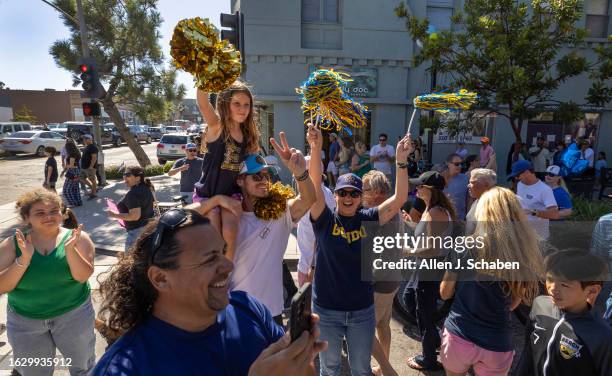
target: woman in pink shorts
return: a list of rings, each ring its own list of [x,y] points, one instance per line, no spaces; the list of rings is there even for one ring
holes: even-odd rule
[[[530,303],[538,292],[538,282],[543,276],[543,264],[536,234],[530,226],[518,200],[513,192],[505,188],[495,187],[484,193],[477,203],[476,212],[477,223],[475,233],[470,235],[476,240],[474,247],[465,251],[456,249],[450,253],[448,258],[454,270],[447,270],[440,286],[441,297],[446,300],[455,297],[444,327],[440,356],[447,375],[465,375],[472,366],[477,376],[508,375],[514,355],[510,322],[510,313],[523,301]],[[499,269],[499,262],[508,267]]]

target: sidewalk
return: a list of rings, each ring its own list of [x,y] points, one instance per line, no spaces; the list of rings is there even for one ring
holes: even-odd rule
[[[80,223],[84,224],[84,229],[89,235],[95,244],[97,253],[114,255],[118,252],[123,252],[126,233],[124,229],[119,226],[116,220],[108,218],[105,213],[106,205],[105,198],[109,198],[118,203],[128,190],[123,181],[109,181],[109,185],[97,193],[99,198],[89,201],[84,197],[82,206],[73,209]],[[172,196],[179,194],[178,178],[165,175],[152,177],[150,181],[154,184],[158,201],[165,202],[171,201]],[[20,221],[15,209],[15,203],[0,205],[0,235],[2,239],[13,234]],[[299,255],[294,231],[290,238],[285,257],[290,263],[297,263]]]

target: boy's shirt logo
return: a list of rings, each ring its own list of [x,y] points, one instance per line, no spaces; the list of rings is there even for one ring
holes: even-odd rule
[[[560,345],[560,351],[561,355],[564,359],[568,360],[572,358],[580,358],[580,349],[584,346],[577,343],[576,341],[561,334]]]

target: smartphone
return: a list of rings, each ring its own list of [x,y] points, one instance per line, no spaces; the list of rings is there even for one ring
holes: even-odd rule
[[[293,297],[291,302],[290,319],[289,323],[291,336],[291,342],[297,340],[304,331],[310,331],[312,327],[311,322],[311,312],[312,288],[311,283],[308,282],[303,285]]]

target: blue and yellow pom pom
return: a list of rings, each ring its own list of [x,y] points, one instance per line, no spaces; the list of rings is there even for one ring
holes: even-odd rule
[[[427,110],[431,110],[440,112],[444,112],[460,110],[467,110],[477,103],[478,97],[476,93],[463,89],[458,92],[444,93],[446,92],[425,94],[418,96],[414,99],[414,104],[416,108]]]
[[[302,102],[302,107],[304,114],[316,117],[323,120],[319,125],[324,129],[329,130],[334,128],[338,131],[346,127],[361,128],[367,126],[367,107],[353,99],[344,92],[345,88],[348,82],[352,81],[348,74],[325,69],[320,69],[312,73],[308,78],[296,91],[301,96]]]

